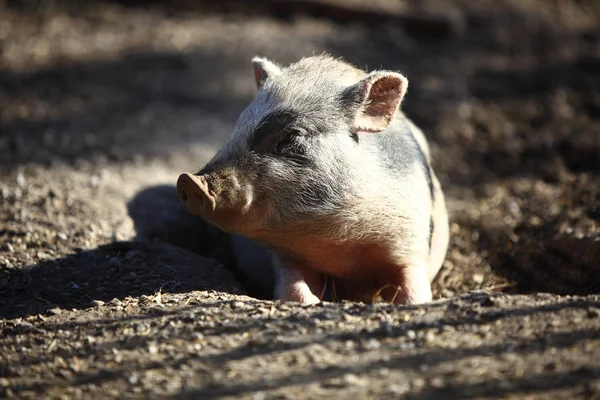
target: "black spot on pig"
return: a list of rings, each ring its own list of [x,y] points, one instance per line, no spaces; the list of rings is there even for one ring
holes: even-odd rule
[[[265,148],[265,142],[269,139],[275,140],[279,136],[290,130],[290,128],[294,122],[298,119],[298,114],[291,110],[284,109],[282,110],[277,110],[272,112],[262,119],[255,131],[249,136],[248,143],[250,149]]]
[[[423,170],[427,181],[432,207],[435,201],[435,194],[432,176],[431,168],[427,159],[424,153],[411,131],[409,135],[412,142],[413,146],[411,146],[416,152],[417,159],[419,164]]]
[[[434,225],[433,216],[430,217],[429,230],[429,235],[428,239],[429,249],[431,253],[432,245],[432,238],[434,230]]]

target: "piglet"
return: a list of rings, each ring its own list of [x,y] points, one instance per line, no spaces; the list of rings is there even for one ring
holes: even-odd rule
[[[446,254],[449,236],[448,220],[443,193],[431,166],[429,147],[423,134],[399,109],[408,87],[407,78],[396,72],[380,70],[367,73],[345,62],[326,55],[305,58],[284,68],[264,58],[255,57],[252,61],[258,92],[254,100],[242,113],[230,137],[209,163],[196,174],[182,173],[177,182],[178,195],[185,211],[200,216],[224,230],[245,236],[272,251],[276,273],[275,297],[281,300],[312,304],[320,302],[325,293],[335,293],[335,299],[370,301],[378,299],[395,303],[416,304],[432,301],[431,282],[440,268]]]

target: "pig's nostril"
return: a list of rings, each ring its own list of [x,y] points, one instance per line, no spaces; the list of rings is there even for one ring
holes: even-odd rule
[[[214,201],[211,201],[210,196],[207,192],[206,182],[203,177],[198,177],[198,176],[187,173],[182,175],[178,178],[177,187],[178,195],[181,203],[187,211],[193,214],[204,214],[212,212],[214,209]]]

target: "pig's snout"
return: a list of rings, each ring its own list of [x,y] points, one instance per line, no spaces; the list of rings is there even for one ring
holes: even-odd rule
[[[205,217],[209,216],[214,212],[216,204],[216,200],[214,196],[210,194],[208,185],[205,176],[199,176],[188,173],[180,175],[177,182],[177,190],[180,201],[184,209],[189,213]]]

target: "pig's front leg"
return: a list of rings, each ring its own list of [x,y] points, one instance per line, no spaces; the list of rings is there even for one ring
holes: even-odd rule
[[[275,298],[279,300],[299,302],[305,304],[316,304],[320,302],[320,298],[315,295],[311,289],[315,290],[319,288],[320,284],[322,278],[319,273],[307,269],[284,264],[275,257],[276,275],[276,279]]]
[[[432,301],[432,296],[431,285],[428,276],[428,266],[426,261],[418,262],[418,261],[409,264],[402,268],[402,282],[400,286],[401,291],[395,300],[396,303],[409,304],[420,304],[430,302]]]
[[[426,303],[432,301],[432,295],[430,282],[428,276],[427,261],[420,258],[403,259],[395,263],[377,266],[373,270],[373,275],[378,277],[374,285],[358,297],[363,301],[369,302],[374,301],[379,297],[384,301],[399,304],[407,304],[412,305]],[[355,294],[359,292],[359,290],[354,289]]]
[[[413,256],[403,260],[395,270],[393,274],[395,276],[390,280],[394,283],[391,285],[396,287],[392,298],[394,303],[407,304],[420,304],[432,301],[432,294],[430,281],[428,275],[428,260],[420,256]]]

